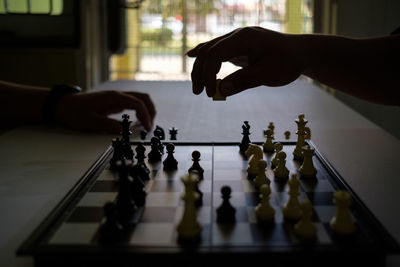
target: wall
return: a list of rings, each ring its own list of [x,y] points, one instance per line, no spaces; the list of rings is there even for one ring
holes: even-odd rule
[[[337,9],[336,12],[337,16],[335,20],[336,24],[336,34],[354,37],[369,37],[387,35],[400,26],[400,1],[396,0],[335,0]],[[354,109],[398,138],[400,138],[400,107],[393,107],[373,104],[350,96],[340,92],[336,91],[335,96]]]
[[[104,1],[92,0],[79,1],[73,0],[64,0],[64,16],[40,16],[18,15],[14,16],[0,15],[0,80],[4,80],[34,85],[49,86],[59,83],[67,83],[76,84],[87,90],[107,79],[108,71],[108,56],[106,49],[104,14]]]

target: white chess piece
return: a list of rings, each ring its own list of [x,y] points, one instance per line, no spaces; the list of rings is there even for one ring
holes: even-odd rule
[[[288,181],[289,187],[289,198],[287,203],[283,209],[282,211],[285,219],[293,220],[297,220],[301,217],[301,213],[300,204],[298,198],[300,194],[299,187],[300,183],[298,179],[296,174],[292,174],[290,180]]]
[[[201,226],[197,219],[197,213],[195,205],[195,201],[199,196],[195,191],[195,187],[198,180],[198,175],[193,173],[188,174],[181,177],[181,181],[183,182],[185,187],[185,191],[182,197],[184,201],[184,209],[182,218],[177,226],[178,238],[181,240],[196,240],[200,239],[200,235],[202,230]]]
[[[270,181],[266,174],[267,163],[265,160],[261,159],[258,162],[258,172],[254,180],[254,182],[255,186],[259,188],[264,184],[270,184]]]
[[[270,201],[270,197],[271,191],[270,186],[266,184],[263,184],[260,188],[260,194],[261,202],[256,206],[255,211],[256,216],[259,221],[264,222],[269,222],[273,221],[275,213],[275,211],[270,204],[269,199]]]

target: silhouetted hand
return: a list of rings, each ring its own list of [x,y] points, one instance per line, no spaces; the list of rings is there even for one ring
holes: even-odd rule
[[[206,86],[207,95],[211,97],[215,94],[215,89],[216,75],[219,71],[221,67],[221,63],[228,61],[243,68],[225,77],[220,83],[221,95],[226,96],[233,95],[244,90],[262,85],[273,86],[281,86],[290,83],[299,77],[305,67],[305,56],[301,51],[302,47],[299,43],[294,35],[284,34],[258,27],[241,28],[222,36],[201,44],[186,53],[191,57],[196,57],[191,74],[194,94],[200,94]]]
[[[135,110],[138,119],[148,132],[151,130],[154,117],[156,113],[155,107],[149,95],[145,93],[113,91],[101,91],[99,92],[71,94],[67,95],[62,98],[57,108],[56,119],[60,123],[75,129],[84,130],[95,130],[106,131],[110,133],[118,133],[122,130],[121,123],[108,117],[108,115],[121,112],[127,109]]]

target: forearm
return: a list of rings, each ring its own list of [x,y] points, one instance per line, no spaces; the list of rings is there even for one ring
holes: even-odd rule
[[[311,35],[302,35],[300,37],[303,50],[307,58],[303,74],[331,87],[344,92],[369,101],[379,103],[393,105],[400,105],[400,74],[399,70],[400,60],[399,52],[400,44],[400,40],[399,36],[391,36],[379,38],[363,39],[354,39],[337,36]]]
[[[43,106],[46,97],[50,89],[43,87],[32,86],[17,84],[8,82],[0,81],[0,109],[1,113],[0,118],[1,122],[20,123],[26,123],[39,122],[43,121]]]

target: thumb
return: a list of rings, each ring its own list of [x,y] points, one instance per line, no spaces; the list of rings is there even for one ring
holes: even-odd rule
[[[263,84],[262,79],[262,68],[253,65],[248,67],[243,68],[231,74],[223,79],[220,84],[220,94],[224,96],[230,96],[238,93],[247,89],[259,86]]]

